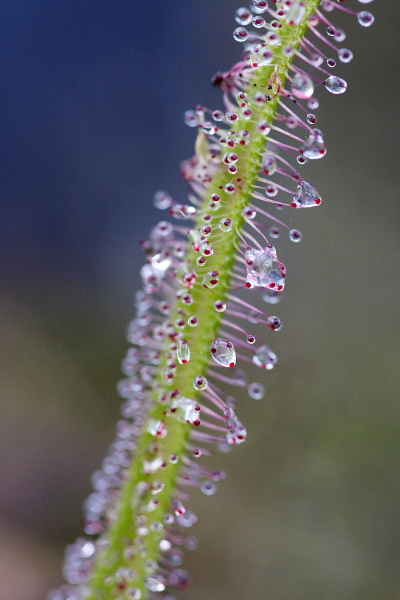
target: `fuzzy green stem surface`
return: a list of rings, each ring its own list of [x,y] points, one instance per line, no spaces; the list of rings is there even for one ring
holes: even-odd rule
[[[146,581],[160,555],[160,540],[164,537],[164,517],[170,511],[192,426],[172,416],[165,417],[167,406],[159,401],[158,393],[160,389],[170,392],[176,388],[184,396],[195,400],[200,393],[193,388],[193,379],[199,375],[206,376],[210,358],[210,345],[219,332],[223,314],[214,310],[215,300],[225,300],[231,285],[232,272],[240,239],[239,234],[243,229],[245,221],[243,211],[251,202],[252,195],[259,176],[262,158],[268,138],[257,130],[257,124],[261,119],[273,124],[279,107],[280,93],[258,109],[254,109],[251,121],[238,118],[232,129],[237,132],[246,129],[252,135],[249,146],[236,146],[235,151],[239,157],[237,177],[242,179],[242,186],[229,196],[222,188],[234,178],[220,166],[205,193],[206,200],[213,193],[220,194],[222,207],[218,212],[218,220],[222,217],[231,219],[234,225],[231,231],[222,235],[216,244],[214,254],[207,259],[207,265],[201,268],[196,265],[197,252],[191,249],[185,259],[198,274],[198,280],[191,291],[195,303],[188,308],[199,320],[200,324],[195,329],[186,325],[181,336],[188,341],[191,352],[190,362],[178,366],[176,377],[171,385],[166,385],[162,375],[168,354],[167,346],[161,361],[160,371],[154,386],[154,400],[135,451],[135,456],[120,495],[115,519],[110,524],[107,536],[108,543],[98,556],[91,575],[88,600],[111,600],[117,598],[128,598],[125,591],[130,588],[140,589],[142,600],[146,598],[149,592]],[[297,49],[307,30],[308,19],[318,8],[321,0],[304,0],[307,13],[298,26],[285,24],[279,31],[283,45],[276,47],[274,64],[256,69],[246,92],[261,90],[265,93],[273,77],[284,87],[293,59],[283,55],[282,48],[289,45]],[[157,482],[164,486],[162,491],[157,497],[159,504],[149,513],[149,503],[152,498],[149,493],[138,494],[138,484],[144,481],[151,486]],[[147,431],[149,419],[165,421],[168,432],[164,438],[157,439]],[[213,290],[205,289],[201,284],[204,274],[213,270],[218,271],[220,276],[219,285]],[[143,464],[161,456],[168,465],[152,473],[145,473]],[[117,590],[114,576],[121,569],[126,569],[126,588]],[[174,322],[182,305],[177,299],[171,311],[170,320]],[[202,217],[208,208],[199,212],[195,228],[199,229],[204,224]],[[162,523],[163,527],[148,527],[148,533],[144,533],[142,524]],[[176,465],[168,461],[171,454],[177,454],[179,461]]]

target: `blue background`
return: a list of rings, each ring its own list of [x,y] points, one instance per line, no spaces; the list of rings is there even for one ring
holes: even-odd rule
[[[208,83],[213,72],[230,68],[241,52],[232,38],[236,5],[230,1],[2,1],[1,6],[1,101],[0,302],[3,332],[0,344],[1,386],[0,600],[37,600],[60,581],[62,547],[81,533],[81,502],[90,489],[89,474],[98,467],[113,436],[119,401],[114,389],[125,348],[124,331],[133,309],[131,299],[140,282],[138,272],[143,259],[139,243],[162,215],[151,205],[155,190],[166,189],[179,201],[185,199],[185,187],[179,176],[179,162],[192,154],[194,132],[182,124],[182,112],[199,104],[221,109],[220,93]],[[250,433],[247,444],[214,461],[230,473],[214,499],[193,498],[199,517],[200,548],[186,561],[195,581],[185,597],[195,599],[270,598],[276,600],[370,600],[394,598],[399,591],[399,395],[398,104],[399,6],[384,2],[369,5],[378,18],[372,29],[362,30],[352,17],[340,18],[356,58],[336,71],[350,83],[345,95],[334,99],[321,88],[319,123],[329,145],[325,160],[304,168],[325,201],[317,211],[294,212],[290,222],[306,234],[300,245],[277,241],[281,259],[288,267],[287,295],[277,311],[286,324],[280,334],[265,336],[280,356],[278,368],[266,375],[267,397],[261,403],[242,396],[240,415]]]

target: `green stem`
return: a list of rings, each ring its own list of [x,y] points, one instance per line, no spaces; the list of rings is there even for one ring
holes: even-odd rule
[[[186,260],[198,274],[198,281],[191,291],[194,301],[193,312],[201,323],[197,328],[186,326],[182,331],[182,337],[187,340],[191,351],[191,359],[187,364],[178,366],[176,377],[171,385],[166,385],[162,375],[168,354],[167,346],[161,361],[160,372],[154,384],[154,400],[141,434],[127,480],[122,489],[114,522],[110,524],[107,536],[108,544],[99,554],[92,571],[88,600],[109,600],[113,598],[127,598],[126,589],[116,590],[114,576],[121,569],[127,569],[125,576],[127,587],[140,589],[142,600],[147,596],[146,578],[151,572],[160,555],[160,541],[165,533],[164,517],[171,509],[171,503],[175,496],[177,483],[192,426],[172,416],[164,416],[167,406],[159,401],[160,389],[168,393],[177,388],[183,396],[196,400],[199,393],[191,385],[195,376],[207,374],[212,340],[218,336],[222,315],[213,309],[216,299],[224,300],[228,294],[237,248],[240,243],[239,232],[243,230],[244,222],[243,209],[249,205],[260,171],[262,158],[268,138],[257,130],[257,123],[263,120],[273,124],[278,111],[280,95],[278,94],[259,109],[254,109],[252,121],[240,119],[232,126],[233,131],[248,130],[251,137],[251,143],[247,146],[237,146],[235,151],[239,157],[237,177],[242,179],[242,185],[230,196],[220,189],[232,180],[232,176],[220,166],[205,194],[205,208],[199,212],[195,229],[199,229],[204,223],[201,218],[207,210],[207,200],[212,193],[220,194],[222,208],[218,213],[218,218],[224,217],[232,220],[234,227],[222,236],[217,247],[218,251],[207,259],[207,266],[198,268],[195,261],[198,253],[191,249]],[[265,93],[273,77],[284,87],[293,59],[285,57],[281,49],[290,44],[296,50],[307,30],[308,19],[318,8],[321,0],[304,0],[307,13],[298,26],[284,24],[279,33],[283,44],[275,50],[274,66],[259,67],[250,82],[251,92],[258,89]],[[153,496],[147,492],[142,495],[138,492],[141,482],[162,484],[164,490],[156,496],[160,503],[149,513]],[[215,291],[203,288],[201,281],[205,273],[214,270],[219,271],[220,281]],[[168,433],[164,438],[156,438],[147,430],[151,419],[157,421],[165,421]],[[159,457],[168,465],[152,473],[144,473],[144,463],[153,461]],[[171,311],[170,320],[174,322],[182,305],[177,299]],[[172,464],[168,459],[174,453],[179,460],[178,464]],[[140,529],[144,523],[150,529],[145,536]]]

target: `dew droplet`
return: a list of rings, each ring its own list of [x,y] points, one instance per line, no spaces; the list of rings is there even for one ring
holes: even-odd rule
[[[341,48],[338,52],[339,59],[344,63],[348,63],[353,59],[353,55],[352,51],[346,48]]]
[[[346,38],[346,34],[342,29],[338,28],[337,27],[334,37],[335,41],[339,42],[343,42]]]
[[[289,232],[289,237],[292,242],[300,242],[302,238],[302,234],[299,230],[295,229],[291,229]]]
[[[301,99],[307,99],[311,98],[314,92],[314,85],[310,77],[304,74],[300,73],[296,73],[292,80],[291,87],[291,91],[293,95]]]
[[[347,88],[347,85],[346,81],[336,76],[331,76],[329,77],[323,82],[328,92],[335,94],[341,94],[345,92]]]
[[[188,325],[192,327],[196,327],[199,323],[199,319],[195,316],[190,316],[188,319]]]
[[[202,256],[206,257],[210,256],[214,253],[214,249],[212,244],[208,240],[204,240],[200,243],[199,248],[199,250]]]
[[[255,335],[249,334],[246,339],[247,343],[252,344],[254,344],[256,342],[256,338],[253,336]]]
[[[357,14],[357,18],[360,25],[364,27],[368,27],[371,26],[374,22],[375,18],[373,14],[367,11],[362,11]]]
[[[277,258],[275,248],[271,246],[272,247],[261,250],[250,248],[246,249],[245,257],[247,274],[246,281],[246,287],[267,287],[273,289],[275,288],[279,291],[283,290],[285,282],[286,268]]]
[[[271,175],[275,173],[277,166],[275,157],[270,154],[265,154],[262,159],[262,169],[263,173],[267,175]]]
[[[249,36],[249,34],[248,30],[244,27],[239,27],[234,30],[233,35],[235,41],[240,42],[245,42]]]
[[[266,22],[263,18],[259,16],[255,16],[252,20],[252,25],[256,28],[261,28],[265,26],[266,24]]]
[[[174,587],[179,590],[184,590],[189,586],[190,579],[189,575],[187,571],[183,569],[179,568],[172,570],[169,576],[168,583]],[[164,600],[173,600],[173,596],[164,596]]]
[[[199,118],[197,112],[193,110],[186,110],[184,114],[184,123],[190,127],[194,127],[198,126],[199,122]]]
[[[265,393],[265,389],[263,385],[260,383],[254,382],[249,385],[248,389],[248,393],[250,397],[254,399],[259,400],[263,398]]]
[[[278,189],[275,185],[271,184],[270,184],[265,188],[265,192],[267,196],[271,198],[276,196],[278,193]]]
[[[221,338],[216,338],[213,342],[210,349],[212,358],[215,362],[221,366],[226,367],[234,367],[236,364],[236,354],[235,349],[233,343],[228,340]]]
[[[206,495],[210,496],[215,494],[217,490],[217,486],[216,485],[213,481],[209,480],[204,480],[201,484],[200,488],[202,492]]]
[[[260,43],[255,46],[251,52],[250,56],[250,60],[253,67],[258,68],[256,67],[266,66],[272,62],[274,58],[274,54],[272,50],[268,46],[266,43]]]
[[[269,304],[276,304],[281,301],[283,295],[282,292],[276,291],[278,290],[273,290],[266,288],[264,292],[263,292],[261,296],[264,301]]]
[[[219,223],[219,229],[224,232],[228,232],[232,230],[233,224],[231,219],[227,218],[222,218]]]
[[[196,258],[196,263],[198,266],[202,266],[206,265],[206,258],[203,256],[201,256]]]
[[[325,145],[322,132],[318,129],[313,129],[301,148],[302,155],[306,158],[311,160],[315,160],[324,157],[327,151],[326,145]]]
[[[273,331],[279,331],[282,327],[282,322],[280,318],[276,316],[269,316],[267,320],[268,324],[268,327]]]
[[[227,183],[224,187],[225,192],[229,194],[233,194],[235,191],[235,185],[232,183]]]
[[[171,206],[172,202],[172,198],[171,197],[167,192],[163,191],[158,191],[154,196],[153,203],[155,207],[161,210],[163,210],[167,209]]]
[[[225,412],[225,420],[228,431],[227,430],[226,438],[229,445],[237,445],[244,442],[246,440],[247,434],[246,430],[243,425],[239,420],[232,409],[228,408]]]
[[[218,312],[224,312],[226,309],[226,304],[225,302],[221,300],[217,300],[214,304],[214,309]]]
[[[164,591],[166,587],[165,583],[166,583],[164,578],[160,575],[156,575],[154,576],[149,576],[145,578],[145,585],[148,590],[152,592],[160,592]]]
[[[179,394],[173,398],[171,404],[170,409],[172,413],[177,413],[181,420],[185,421],[196,426],[200,425],[200,406],[194,401]]]
[[[307,182],[303,181],[298,184],[295,195],[293,197],[293,201],[290,206],[297,208],[312,207],[321,204],[321,199],[315,187]]]
[[[154,436],[155,437],[162,438],[166,437],[167,433],[167,429],[165,424],[163,421],[154,419],[149,419],[149,420],[147,428],[147,432]]]
[[[194,206],[179,204],[174,204],[170,209],[170,213],[175,219],[180,220],[184,220],[193,218],[196,214],[196,210]]]
[[[265,369],[270,370],[277,364],[278,360],[276,355],[266,344],[258,348],[255,354],[252,359],[253,364],[257,366]]]
[[[308,124],[313,125],[317,122],[317,120],[316,116],[312,113],[308,113],[306,119]]]
[[[202,282],[203,287],[207,289],[213,289],[218,285],[219,281],[219,276],[218,271],[210,271],[204,275]]]
[[[194,525],[197,521],[197,517],[194,512],[186,509],[184,514],[178,515],[177,520],[178,524],[184,527],[188,528]]]
[[[190,358],[190,350],[189,345],[187,341],[183,339],[182,339],[178,341],[177,347],[177,351],[176,353],[178,361],[181,364],[185,364],[189,362]]]
[[[206,377],[202,376],[198,376],[193,379],[193,385],[194,389],[201,391],[206,389],[208,384]]]
[[[286,20],[289,24],[293,26],[295,25],[299,25],[301,21],[304,17],[306,9],[303,2],[292,2],[288,4],[288,9],[286,13]]]
[[[261,14],[268,10],[268,4],[266,0],[253,0],[251,4],[252,8],[256,14]]]
[[[252,20],[253,16],[253,14],[248,9],[244,8],[240,8],[236,10],[235,15],[235,19],[239,25],[244,26],[250,24]]]
[[[280,237],[280,231],[278,227],[274,226],[273,226],[269,228],[269,233],[270,237],[276,239]]]
[[[222,111],[218,110],[214,110],[212,113],[212,118],[216,121],[218,122],[223,120],[224,118],[224,114]]]
[[[318,109],[319,105],[319,101],[315,98],[312,98],[308,100],[307,105],[310,110],[314,110]]]

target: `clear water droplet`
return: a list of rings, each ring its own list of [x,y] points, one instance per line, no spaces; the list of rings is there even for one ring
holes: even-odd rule
[[[196,376],[193,381],[193,385],[194,389],[201,391],[206,389],[208,385],[208,382],[205,376]]]
[[[211,256],[214,252],[214,249],[212,244],[208,240],[204,240],[200,243],[199,248],[200,254],[205,257]]]
[[[267,175],[271,175],[275,173],[277,166],[275,157],[270,154],[264,154],[263,158],[262,159],[262,169],[263,173]]]
[[[257,366],[265,369],[270,370],[277,364],[278,360],[276,355],[266,344],[258,348],[255,354],[252,359],[253,364]]]
[[[199,319],[195,316],[190,316],[188,319],[188,325],[192,327],[196,327],[199,323]]]
[[[160,575],[156,575],[154,576],[149,576],[145,578],[145,585],[148,590],[152,592],[160,592],[164,591],[166,587],[165,583],[166,583],[164,578]]]
[[[225,420],[228,431],[227,430],[226,438],[229,445],[237,445],[244,442],[246,440],[247,434],[246,430],[242,423],[239,420],[232,409],[228,408],[225,412]]]
[[[286,21],[291,25],[299,25],[305,15],[306,8],[302,2],[292,2],[289,6],[288,10],[286,12]]]
[[[234,30],[233,35],[235,41],[240,42],[244,42],[248,39],[249,35],[249,34],[248,30],[244,27],[239,27]]]
[[[300,242],[302,238],[302,234],[299,230],[295,229],[291,229],[289,232],[289,237],[292,242]]]
[[[224,232],[228,232],[232,230],[233,224],[231,219],[227,218],[222,218],[219,223],[219,229]]]
[[[198,126],[199,122],[199,117],[196,111],[192,110],[186,110],[184,114],[184,123],[190,127],[194,127]]]
[[[182,526],[187,528],[192,526],[198,521],[197,517],[193,511],[187,510],[186,509],[185,513],[178,516],[177,519],[178,524]]]
[[[348,63],[353,59],[353,55],[352,51],[346,48],[341,48],[338,52],[339,59],[344,63]]]
[[[147,432],[154,436],[155,437],[161,438],[161,439],[166,437],[167,433],[167,429],[165,424],[163,421],[154,419],[149,419],[148,425],[147,428]]]
[[[224,312],[226,309],[226,304],[225,302],[221,300],[217,300],[214,304],[214,309],[218,312]]]
[[[312,113],[308,113],[306,119],[308,124],[312,125],[316,124],[317,120],[316,116]]]
[[[300,208],[317,206],[321,204],[321,199],[315,187],[307,182],[303,181],[298,184],[295,195],[293,197],[293,201],[290,205],[296,208]]]
[[[218,285],[219,281],[219,276],[218,271],[210,271],[204,275],[202,282],[203,287],[207,289],[213,289]]]
[[[235,185],[233,183],[229,183],[224,186],[224,188],[225,192],[229,194],[233,194],[235,191]]]
[[[307,99],[311,98],[314,92],[314,85],[310,77],[306,75],[300,73],[296,73],[292,80],[291,85],[291,91],[293,95],[301,99]]]
[[[255,46],[251,52],[250,56],[250,60],[253,67],[257,67],[266,66],[272,62],[274,58],[274,54],[270,47],[265,43],[260,43]]]
[[[302,155],[306,158],[312,160],[316,160],[321,158],[325,156],[327,151],[326,145],[325,145],[322,132],[318,129],[313,129],[301,148]]]
[[[347,84],[346,81],[341,78],[333,75],[329,77],[323,82],[328,92],[335,94],[341,94],[345,92],[347,88]]]
[[[375,18],[373,14],[367,11],[362,11],[357,14],[357,18],[360,25],[364,27],[368,27],[371,26],[374,22]]]
[[[239,25],[244,26],[245,26],[251,23],[253,16],[253,15],[250,10],[249,10],[245,8],[239,8],[238,10],[237,8],[235,15],[235,19]]]
[[[259,400],[263,398],[265,394],[265,390],[264,386],[260,383],[254,382],[249,385],[248,392],[249,396],[254,399]]]
[[[282,327],[282,322],[280,318],[276,316],[269,316],[267,320],[268,324],[268,327],[273,331],[279,331]]]
[[[280,302],[283,296],[282,292],[280,292],[276,290],[271,290],[267,288],[262,294],[261,296],[264,301],[269,304],[276,304]]]
[[[217,486],[216,485],[213,481],[209,480],[206,480],[201,483],[200,490],[206,495],[210,496],[215,494],[217,490]]]
[[[338,28],[337,27],[334,37],[335,41],[339,42],[343,42],[346,38],[346,34],[342,29]]]
[[[177,348],[177,352],[176,353],[178,361],[181,364],[185,364],[189,362],[190,358],[190,350],[189,345],[187,341],[183,339],[178,340]]]
[[[266,21],[262,17],[258,16],[255,16],[252,20],[252,25],[256,28],[261,28],[265,26],[266,25]]]
[[[316,98],[312,98],[308,100],[307,105],[310,110],[317,110],[319,106],[319,102]]]
[[[172,199],[171,197],[167,192],[163,191],[158,191],[154,196],[153,203],[155,207],[161,210],[164,210],[169,208],[172,204]]]
[[[277,258],[275,247],[271,247],[264,250],[259,250],[251,248],[247,249],[245,254],[246,268],[247,272],[246,283],[246,287],[262,287],[276,289],[279,291],[283,290],[285,282],[286,268]]]
[[[171,571],[169,578],[168,583],[174,587],[179,590],[184,590],[188,587],[190,580],[189,575],[187,571],[183,569],[178,568]],[[173,596],[164,596],[162,600],[174,600]]]
[[[270,184],[265,188],[265,192],[267,196],[271,198],[275,197],[278,193],[278,189],[275,185],[271,184]]]
[[[265,13],[268,9],[268,4],[266,0],[253,0],[251,4],[251,6],[255,13],[260,14]]]
[[[212,358],[215,362],[221,366],[226,367],[234,367],[236,364],[236,354],[235,349],[233,343],[228,340],[221,338],[216,338],[213,342],[210,349]]]
[[[172,413],[176,413],[180,419],[196,426],[200,425],[200,407],[195,401],[178,394],[172,399],[170,408]]]

